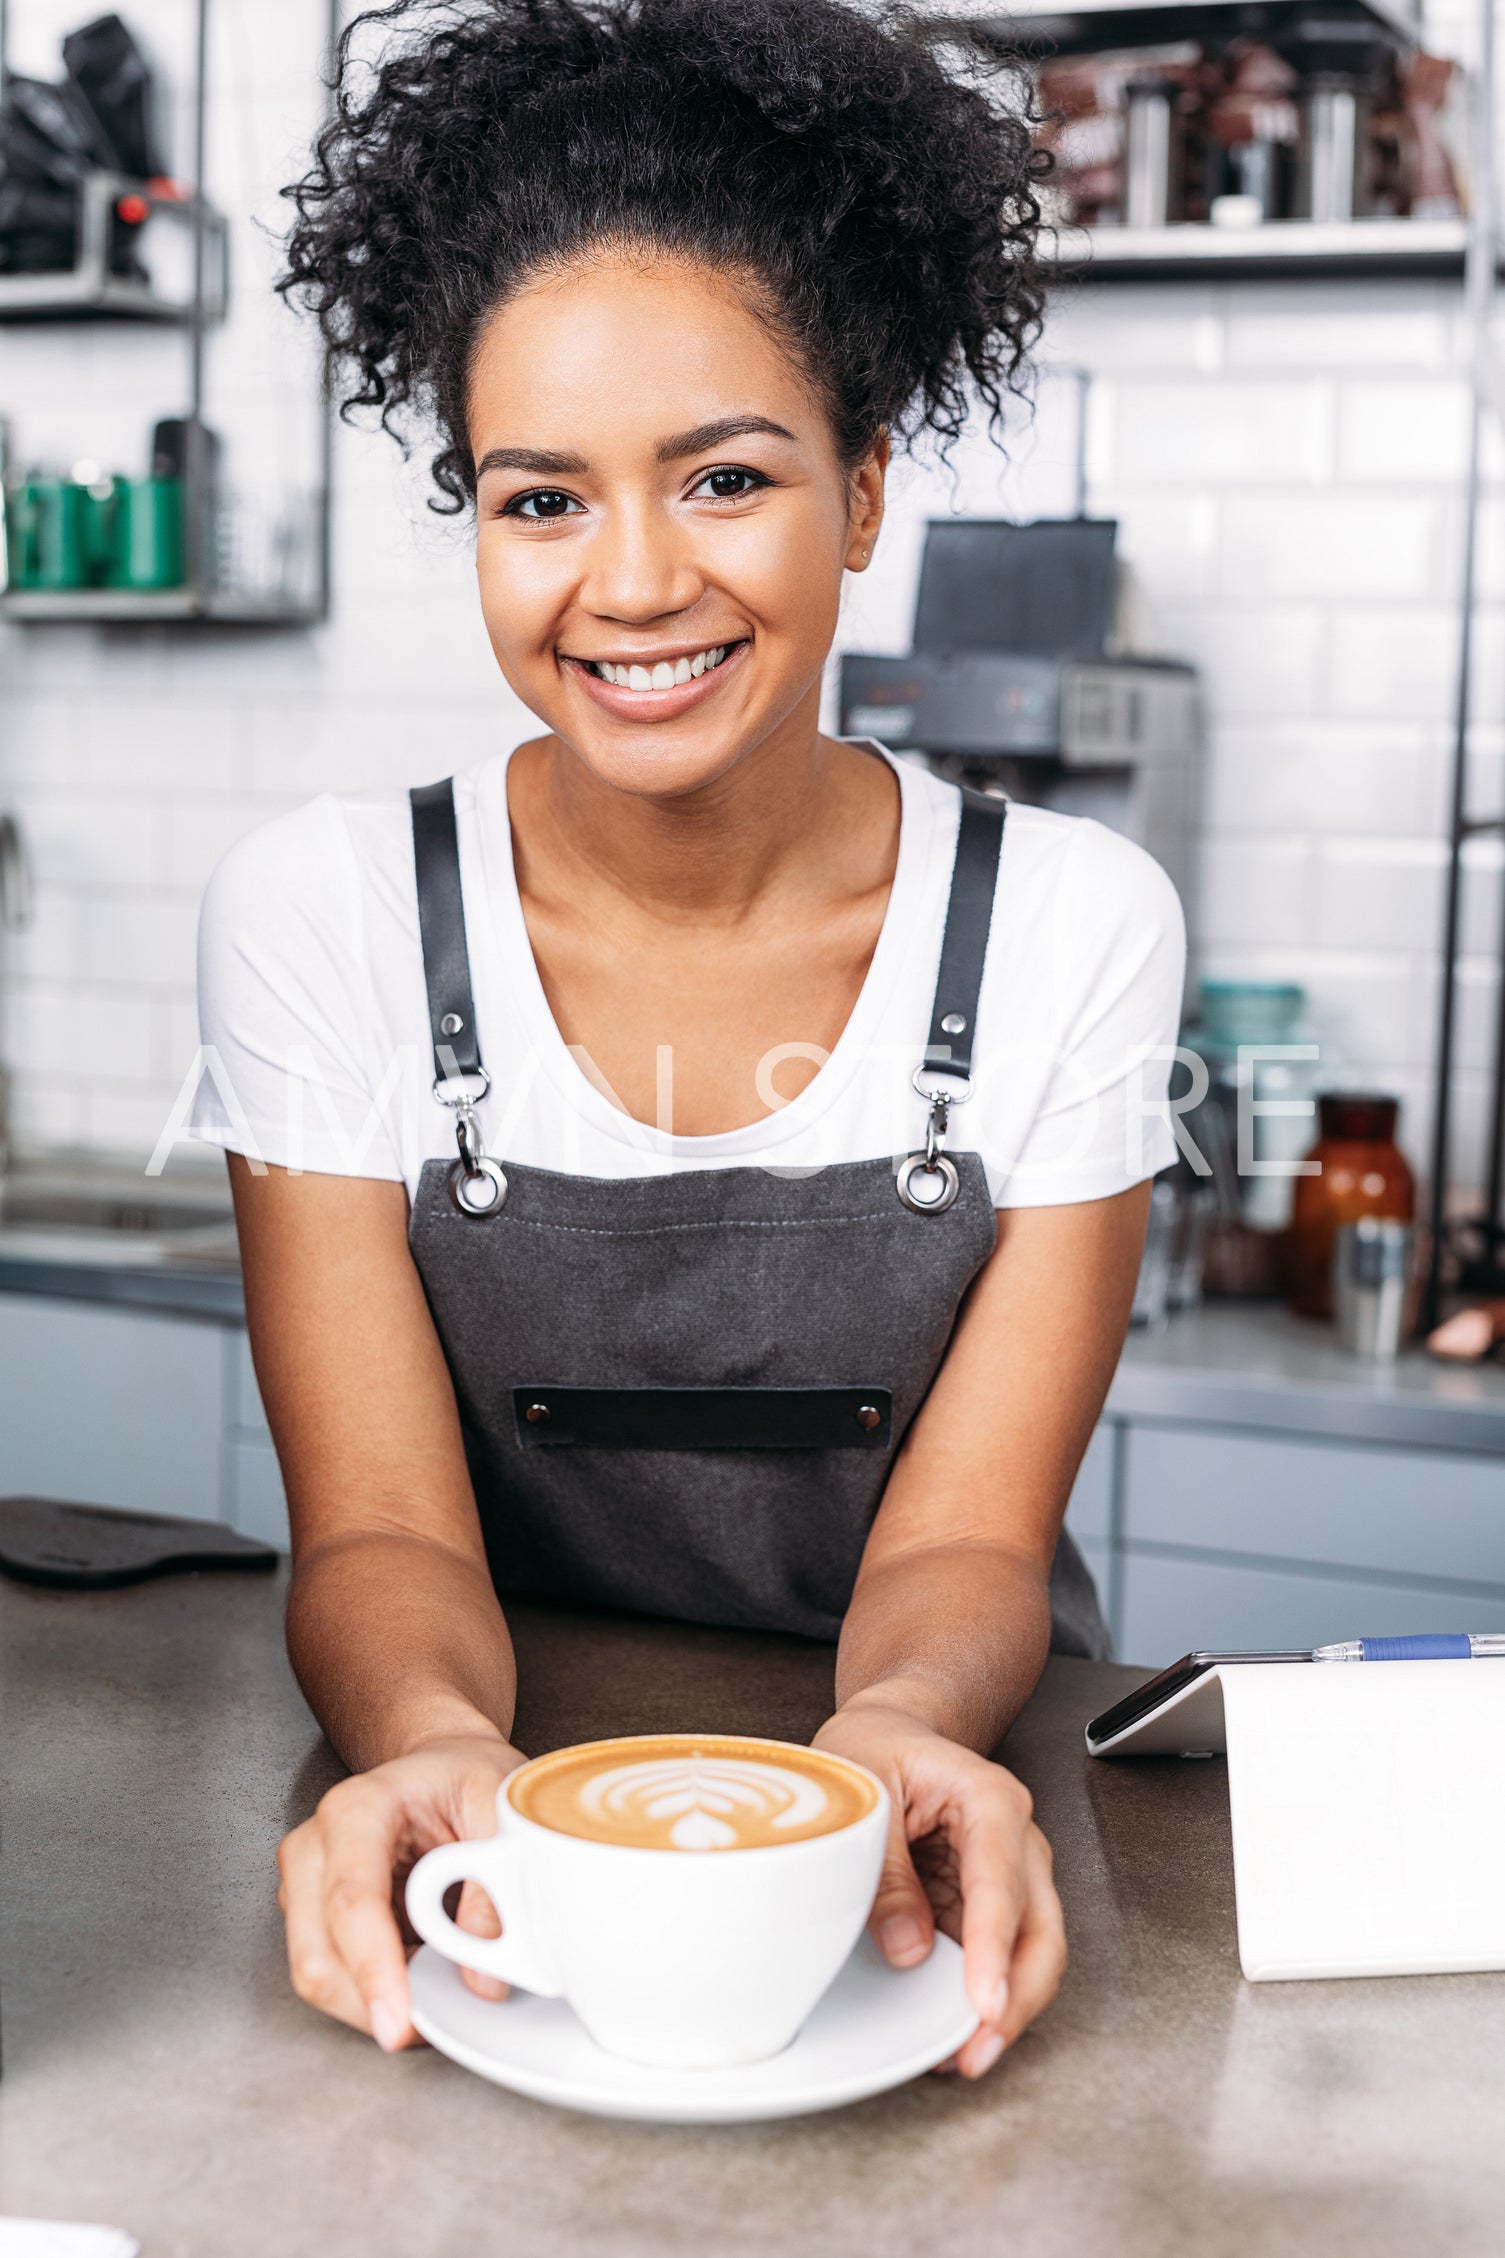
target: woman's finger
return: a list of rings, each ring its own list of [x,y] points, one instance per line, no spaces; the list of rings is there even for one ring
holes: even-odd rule
[[[317,1820],[311,1820],[286,1839],[278,1852],[281,1875],[280,1899],[285,1917],[289,1971],[295,1994],[306,2003],[362,2031],[369,2028],[365,2004],[329,1937],[325,1917],[322,1837]]]
[[[334,1792],[342,1799],[337,1823],[332,1814],[324,1850],[323,1901],[324,1921],[332,1949],[365,2006],[367,2028],[387,2052],[416,2042],[410,2019],[406,1957],[392,1904],[392,1879],[404,1817],[398,1800],[353,1780]]]
[[[890,1826],[882,1871],[868,1925],[876,1945],[893,1966],[908,1967],[922,1961],[932,1949],[935,1923],[931,1905],[913,1864],[905,1830],[905,1814],[896,1795],[891,1800]]]
[[[969,1778],[959,1810],[946,1821],[956,1849],[962,1898],[962,1937],[967,1995],[988,2033],[1001,2036],[1009,2005],[1009,1974],[1026,1901],[1023,1850],[1031,1812],[1029,1793],[1009,1774],[997,1766],[983,1765]],[[959,2066],[969,2071],[977,2040],[963,2050]]]
[[[1064,1923],[1052,1876],[1050,1847],[1037,1827],[1027,1826],[1018,1856],[1025,1900],[1017,1928],[1008,1974],[1005,2012],[999,2024],[985,2022],[959,2052],[956,2065],[964,2076],[980,2078],[1054,1997],[1066,1959]]]
[[[502,1924],[493,1901],[481,1885],[468,1880],[463,1886],[455,1918],[457,1926],[467,1933],[483,1938],[494,1939],[502,1934]],[[474,1994],[488,2000],[501,2000],[508,1996],[509,1986],[497,1977],[470,1969],[461,1969],[462,1980]]]
[[[1055,1998],[1067,1961],[1067,1946],[1063,1913],[1053,1879],[1053,1861],[1050,1846],[1037,1827],[1029,1827],[1025,1845],[1026,1904],[1009,1975],[1009,2002],[1004,2024],[1005,2041],[1011,2043]]]

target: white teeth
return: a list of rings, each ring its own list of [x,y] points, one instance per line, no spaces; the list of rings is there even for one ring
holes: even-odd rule
[[[697,652],[691,659],[682,657],[673,662],[659,661],[650,668],[642,664],[619,664],[608,661],[587,662],[598,677],[617,686],[639,691],[662,690],[686,684],[723,663],[731,646],[721,645]]]

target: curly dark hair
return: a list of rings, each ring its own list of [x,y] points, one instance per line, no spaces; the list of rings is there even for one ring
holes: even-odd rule
[[[999,39],[982,29],[924,23],[913,6],[842,0],[394,0],[355,19],[340,44],[337,104],[306,177],[285,191],[298,210],[279,287],[316,314],[332,357],[342,412],[370,406],[397,437],[410,409],[434,420],[443,443],[432,469],[447,510],[462,510],[475,491],[465,403],[472,356],[486,320],[522,284],[605,242],[702,259],[744,275],[752,307],[778,326],[802,358],[827,406],[843,461],[856,463],[885,426],[902,440],[929,428],[948,443],[961,432],[973,387],[995,418],[1023,379],[1042,316],[1034,184],[1048,163],[1033,146],[1030,81]],[[383,26],[380,57],[363,71],[351,44]]]

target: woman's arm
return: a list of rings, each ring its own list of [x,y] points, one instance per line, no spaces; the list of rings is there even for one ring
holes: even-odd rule
[[[287,1646],[299,1683],[331,1741],[354,1771],[368,1769],[429,1739],[479,1730],[508,1735],[516,1690],[510,1642],[488,1571],[450,1377],[407,1243],[407,1197],[402,1184],[269,1169],[258,1177],[234,1154],[230,1159],[253,1357],[288,1496],[294,1543]]]
[[[515,1684],[510,1642],[487,1569],[449,1376],[406,1242],[407,1198],[397,1184],[271,1170],[261,1178],[231,1158],[253,1352],[288,1491],[295,1545],[288,1646],[301,1685],[334,1744],[356,1770],[281,1847],[282,1891],[294,1985],[302,1997],[394,2046],[411,2041],[404,1956],[393,1905],[408,1867],[432,1843],[491,1832],[496,1788],[522,1757],[509,1743]],[[987,2024],[960,2057],[974,2075],[1050,1999],[1064,1958],[1047,1852],[1019,1783],[982,1757],[1032,1689],[1049,1642],[1048,1567],[1062,1510],[1121,1344],[1148,1198],[1143,1188],[1118,1200],[1004,1215],[999,1247],[973,1290],[944,1367],[900,1457],[866,1550],[838,1657],[838,1711],[819,1736],[888,1776],[901,1818],[873,1922],[900,1964],[929,1950],[933,1897],[946,1924],[964,1898],[969,1987]],[[490,1904],[469,1892],[459,1918],[480,1933],[496,1933]],[[926,1838],[927,1899],[905,1843]]]
[[[896,1690],[935,1728],[983,1753],[994,1746],[1033,1690],[1049,1648],[1049,1569],[1070,1492],[1122,1349],[1143,1243],[1151,1188],[1147,1182],[1113,1198],[1072,1205],[999,1211],[999,1243],[970,1293],[943,1366],[901,1452],[866,1547],[838,1654],[838,1703]]]
[[[409,1866],[433,1843],[494,1832],[496,1787],[521,1758],[509,1742],[516,1684],[510,1640],[488,1571],[449,1375],[407,1244],[407,1197],[401,1184],[271,1169],[259,1176],[230,1156],[253,1357],[286,1484],[294,1539],[287,1646],[308,1703],[353,1772],[283,1844],[280,1859],[291,1971],[300,1996],[394,2046],[410,2042],[405,1961],[393,1899]],[[486,1899],[469,1892],[459,1918],[479,1934],[497,1933]],[[494,1995],[501,1987],[476,1978],[473,1987]]]
[[[985,1758],[1031,1693],[1049,1649],[1049,1568],[1072,1484],[1111,1379],[1128,1321],[1150,1199],[1147,1183],[1104,1201],[1000,1213],[998,1246],[970,1293],[944,1364],[901,1452],[869,1539],[838,1651],[837,1711],[818,1739],[876,1769],[889,1783],[897,1817],[872,1926],[886,1954],[901,1966],[925,1957],[937,1916],[965,1945],[969,1994],[984,2024],[958,2058],[961,2069],[979,2075],[1055,1993],[1066,1956],[1047,1848],[1021,1784]]]

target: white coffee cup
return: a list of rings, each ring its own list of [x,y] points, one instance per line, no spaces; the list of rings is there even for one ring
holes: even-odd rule
[[[576,1835],[525,1816],[512,1799],[536,1766],[521,1767],[498,1790],[496,1837],[439,1846],[418,1861],[407,1882],[406,1907],[417,1934],[449,1960],[539,1995],[565,1998],[598,2045],[610,2053],[658,2067],[722,2067],[759,2061],[787,2047],[846,1961],[869,1915],[879,1879],[888,1827],[888,1797],[881,1783],[861,1767],[820,1754],[863,1782],[861,1816],[824,1833],[747,1848],[652,1848]],[[446,1891],[468,1879],[485,1889],[504,1923],[500,1939],[482,1939],[461,1930],[443,1908]],[[808,1752],[772,1742],[742,1745],[807,1760]],[[668,1735],[644,1736],[644,1748],[661,1749]],[[634,1743],[620,1740],[601,1748],[630,1751]]]

